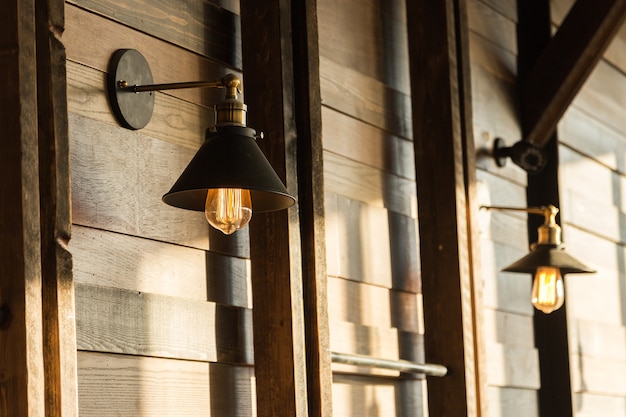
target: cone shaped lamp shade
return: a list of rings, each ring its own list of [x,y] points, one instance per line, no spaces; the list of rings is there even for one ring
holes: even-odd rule
[[[172,206],[197,211],[204,211],[208,189],[230,188],[250,190],[253,212],[268,212],[287,208],[295,204],[295,198],[290,195],[274,170],[256,143],[254,129],[242,126],[216,126],[217,132],[207,131],[206,140],[172,188],[162,197],[165,203]]]
[[[594,271],[577,260],[567,253],[562,245],[538,244],[530,253],[502,270],[508,272],[527,273],[534,274],[539,267],[547,267],[560,268],[561,274],[576,273],[593,273]]]

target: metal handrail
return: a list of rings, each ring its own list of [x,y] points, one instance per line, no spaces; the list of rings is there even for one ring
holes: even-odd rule
[[[393,370],[397,371],[423,374],[429,376],[442,377],[446,375],[448,370],[444,365],[421,363],[417,363],[405,360],[396,360],[375,358],[367,356],[354,354],[331,352],[331,358],[333,363],[338,363],[350,365],[372,367]]]

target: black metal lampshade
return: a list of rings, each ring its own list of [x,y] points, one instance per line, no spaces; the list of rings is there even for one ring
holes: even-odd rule
[[[255,129],[243,126],[216,126],[216,132],[207,131],[206,140],[174,185],[162,198],[166,204],[180,208],[204,212],[207,193],[209,189],[224,188],[234,188],[250,190],[253,212],[268,212],[287,208],[295,204],[295,198],[290,195],[255,141]]]
[[[576,273],[591,273],[596,272],[577,260],[567,253],[562,245],[542,244],[537,244],[535,248],[528,254],[522,258],[502,270],[508,272],[527,273],[534,274],[539,267],[549,267],[560,268],[561,274]]]

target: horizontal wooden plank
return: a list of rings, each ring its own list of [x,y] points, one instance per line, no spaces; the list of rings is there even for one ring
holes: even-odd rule
[[[201,249],[210,249],[213,241],[220,250],[228,249],[231,255],[245,257],[249,255],[248,235],[247,229],[229,236],[210,229],[202,213],[183,210],[168,206],[161,201],[161,196],[169,189],[195,152],[193,149],[151,138],[139,133],[90,119],[74,114],[69,115],[71,148],[73,221],[80,225],[189,246]]]
[[[203,361],[249,364],[253,363],[252,332],[252,317],[251,310],[192,300],[85,284],[76,284],[76,310],[77,344],[80,350],[173,358]]]
[[[496,342],[505,345],[531,348],[535,347],[534,339],[533,322],[532,316],[505,312],[496,310],[486,307],[483,311],[483,318],[484,322],[483,326],[485,339],[490,342]]]
[[[350,2],[337,2],[330,0],[320,0],[317,4],[320,55],[335,62],[340,66],[353,70],[373,79],[380,81],[399,91],[410,91],[406,21],[406,10],[403,4],[397,0],[374,2],[366,0],[354,0]]]
[[[585,393],[575,393],[573,396],[574,409],[576,410],[576,417],[586,417],[617,416],[623,414],[626,409],[626,398],[622,396],[604,395],[597,395]]]
[[[489,417],[525,417],[538,415],[537,391],[533,389],[507,388],[500,387],[488,387]]]
[[[251,308],[249,260],[231,257],[196,249],[75,225],[69,249],[73,255],[74,279],[80,283],[113,287],[130,290],[219,303]]]
[[[502,343],[486,342],[486,357],[490,359],[486,362],[487,368],[487,383],[492,386],[524,388],[531,389],[538,389],[540,385],[539,378],[539,371],[538,354],[536,349],[532,348],[500,344]]]
[[[469,30],[481,35],[484,38],[516,55],[517,53],[517,41],[516,22],[505,16],[500,12],[484,2],[477,0],[467,1],[468,19]],[[510,8],[510,2],[501,2],[508,3]]]
[[[415,171],[412,142],[392,134],[381,129],[326,107],[322,107],[322,132],[324,149],[389,173],[415,180]]]
[[[626,361],[619,361],[575,355],[570,355],[572,390],[576,393],[585,393],[615,395],[626,397],[626,370]]]
[[[566,145],[576,151],[581,153],[597,162],[621,173],[626,173],[626,158],[623,157],[626,153],[626,135],[621,134],[600,122],[592,115],[572,105],[562,119],[558,126],[559,138],[559,143]]]
[[[210,80],[217,80],[227,73],[233,72],[241,76],[239,71],[228,69],[223,65],[170,43],[153,37],[143,32],[102,17],[68,3],[66,9],[67,30],[63,33],[63,41],[66,48],[68,60],[105,72],[108,72],[108,64],[113,53],[119,49],[136,49],[144,55],[149,64],[154,79],[156,83]],[[224,90],[197,88],[178,90],[169,90],[167,94],[194,103],[201,104],[209,108],[224,97]]]
[[[577,354],[582,356],[600,359],[607,359],[626,362],[626,327],[622,325],[608,324],[581,319],[570,320],[568,327],[568,334],[570,341],[570,353]],[[582,300],[576,300],[577,303]]]
[[[616,130],[622,135],[626,135],[626,118],[623,117],[623,110],[626,106],[626,83],[624,83],[624,73],[604,61],[600,61],[588,78],[584,86],[577,95],[572,104],[597,118],[602,123]]]
[[[207,1],[190,1],[182,3],[177,1],[162,0],[158,1],[150,0],[136,0],[131,3],[124,0],[70,0],[70,2],[158,38],[183,47],[197,53],[224,63],[235,68],[241,68],[241,48],[240,19],[238,15]]]
[[[200,362],[85,352],[78,351],[78,390],[80,415],[84,417],[107,417],[130,416],[136,417],[217,416],[251,416],[255,407],[253,368]]]
[[[426,391],[426,382],[422,380],[400,380],[396,379],[367,377],[335,374],[333,378],[333,416],[421,416],[426,415],[427,404]]]
[[[517,65],[517,56],[509,51],[493,43],[474,32],[470,32],[469,36],[470,50],[470,61],[472,65],[479,66],[484,70],[493,75],[510,83],[516,83]]]
[[[389,210],[413,218],[417,218],[417,202],[415,182],[407,179],[395,176],[335,154],[324,151],[324,183],[326,192],[341,195],[351,199]]]
[[[474,1],[481,1],[487,5],[492,8],[504,17],[517,23],[518,18],[517,3],[515,0],[471,0]]]
[[[350,281],[335,277],[329,277],[328,281],[329,317],[331,321],[345,321],[367,326],[386,328],[396,327],[400,330],[416,333],[420,332],[422,315],[421,310],[420,295],[392,290],[382,287]]]
[[[410,91],[399,91],[392,88],[380,81],[366,76],[352,69],[344,67],[328,58],[320,56],[320,77],[322,104],[404,138],[412,138]]]
[[[146,127],[140,131],[142,134],[195,149],[199,148],[204,141],[206,129],[214,124],[213,110],[183,101],[166,94],[156,94],[154,113],[150,121]],[[68,112],[87,117],[91,119],[103,122],[111,126],[110,130],[114,132],[119,125],[111,112],[105,89],[106,82],[104,73],[69,61],[67,65],[68,89]],[[75,133],[70,130],[71,134]]]

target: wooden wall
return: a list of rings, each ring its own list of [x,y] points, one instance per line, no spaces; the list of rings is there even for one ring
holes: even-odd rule
[[[533,334],[533,308],[530,302],[531,277],[499,271],[528,252],[528,243],[525,214],[480,210],[480,229],[481,265],[484,283],[484,330],[488,384],[489,415],[501,417],[530,417],[538,415],[536,391],[539,387],[538,357]],[[509,161],[504,168],[496,167],[489,154],[495,138],[500,137],[510,146],[521,138],[517,90],[517,1],[469,0],[470,49],[475,142],[478,152],[477,171],[479,202],[483,205],[526,207],[526,173]]]
[[[423,354],[416,212],[416,194],[411,125],[405,5],[403,1],[377,1],[361,0],[346,2],[318,0],[318,11],[324,157],[324,182],[330,335],[331,350],[390,359],[400,358],[422,362]],[[398,378],[397,373],[334,364],[333,415],[418,416],[423,413],[423,380]]]
[[[241,71],[238,1],[71,0],[66,3],[66,31],[63,38],[67,51],[68,94],[71,161],[73,236],[70,247],[74,260],[78,357],[78,393],[80,416],[251,416],[255,409],[253,369],[249,253],[247,230],[227,238],[209,228],[203,215],[169,207],[160,201],[203,141],[205,128],[213,125],[211,105],[221,98],[222,92],[196,89],[157,93],[154,115],[148,126],[139,132],[122,129],[112,117],[104,88],[107,65],[112,53],[119,48],[137,48],[149,61],[155,82],[169,82],[218,79],[227,72]]]
[[[626,416],[626,259],[624,247],[626,243],[625,213],[626,169],[626,120],[623,115],[626,104],[626,53],[623,48],[626,41],[626,27],[623,26],[559,125],[560,187],[561,191],[563,234],[569,250],[597,270],[597,274],[573,276],[565,281],[568,303],[568,325],[574,409],[574,415],[578,417],[605,416]],[[572,2],[568,0],[553,0],[552,14],[555,25],[561,22]]]

